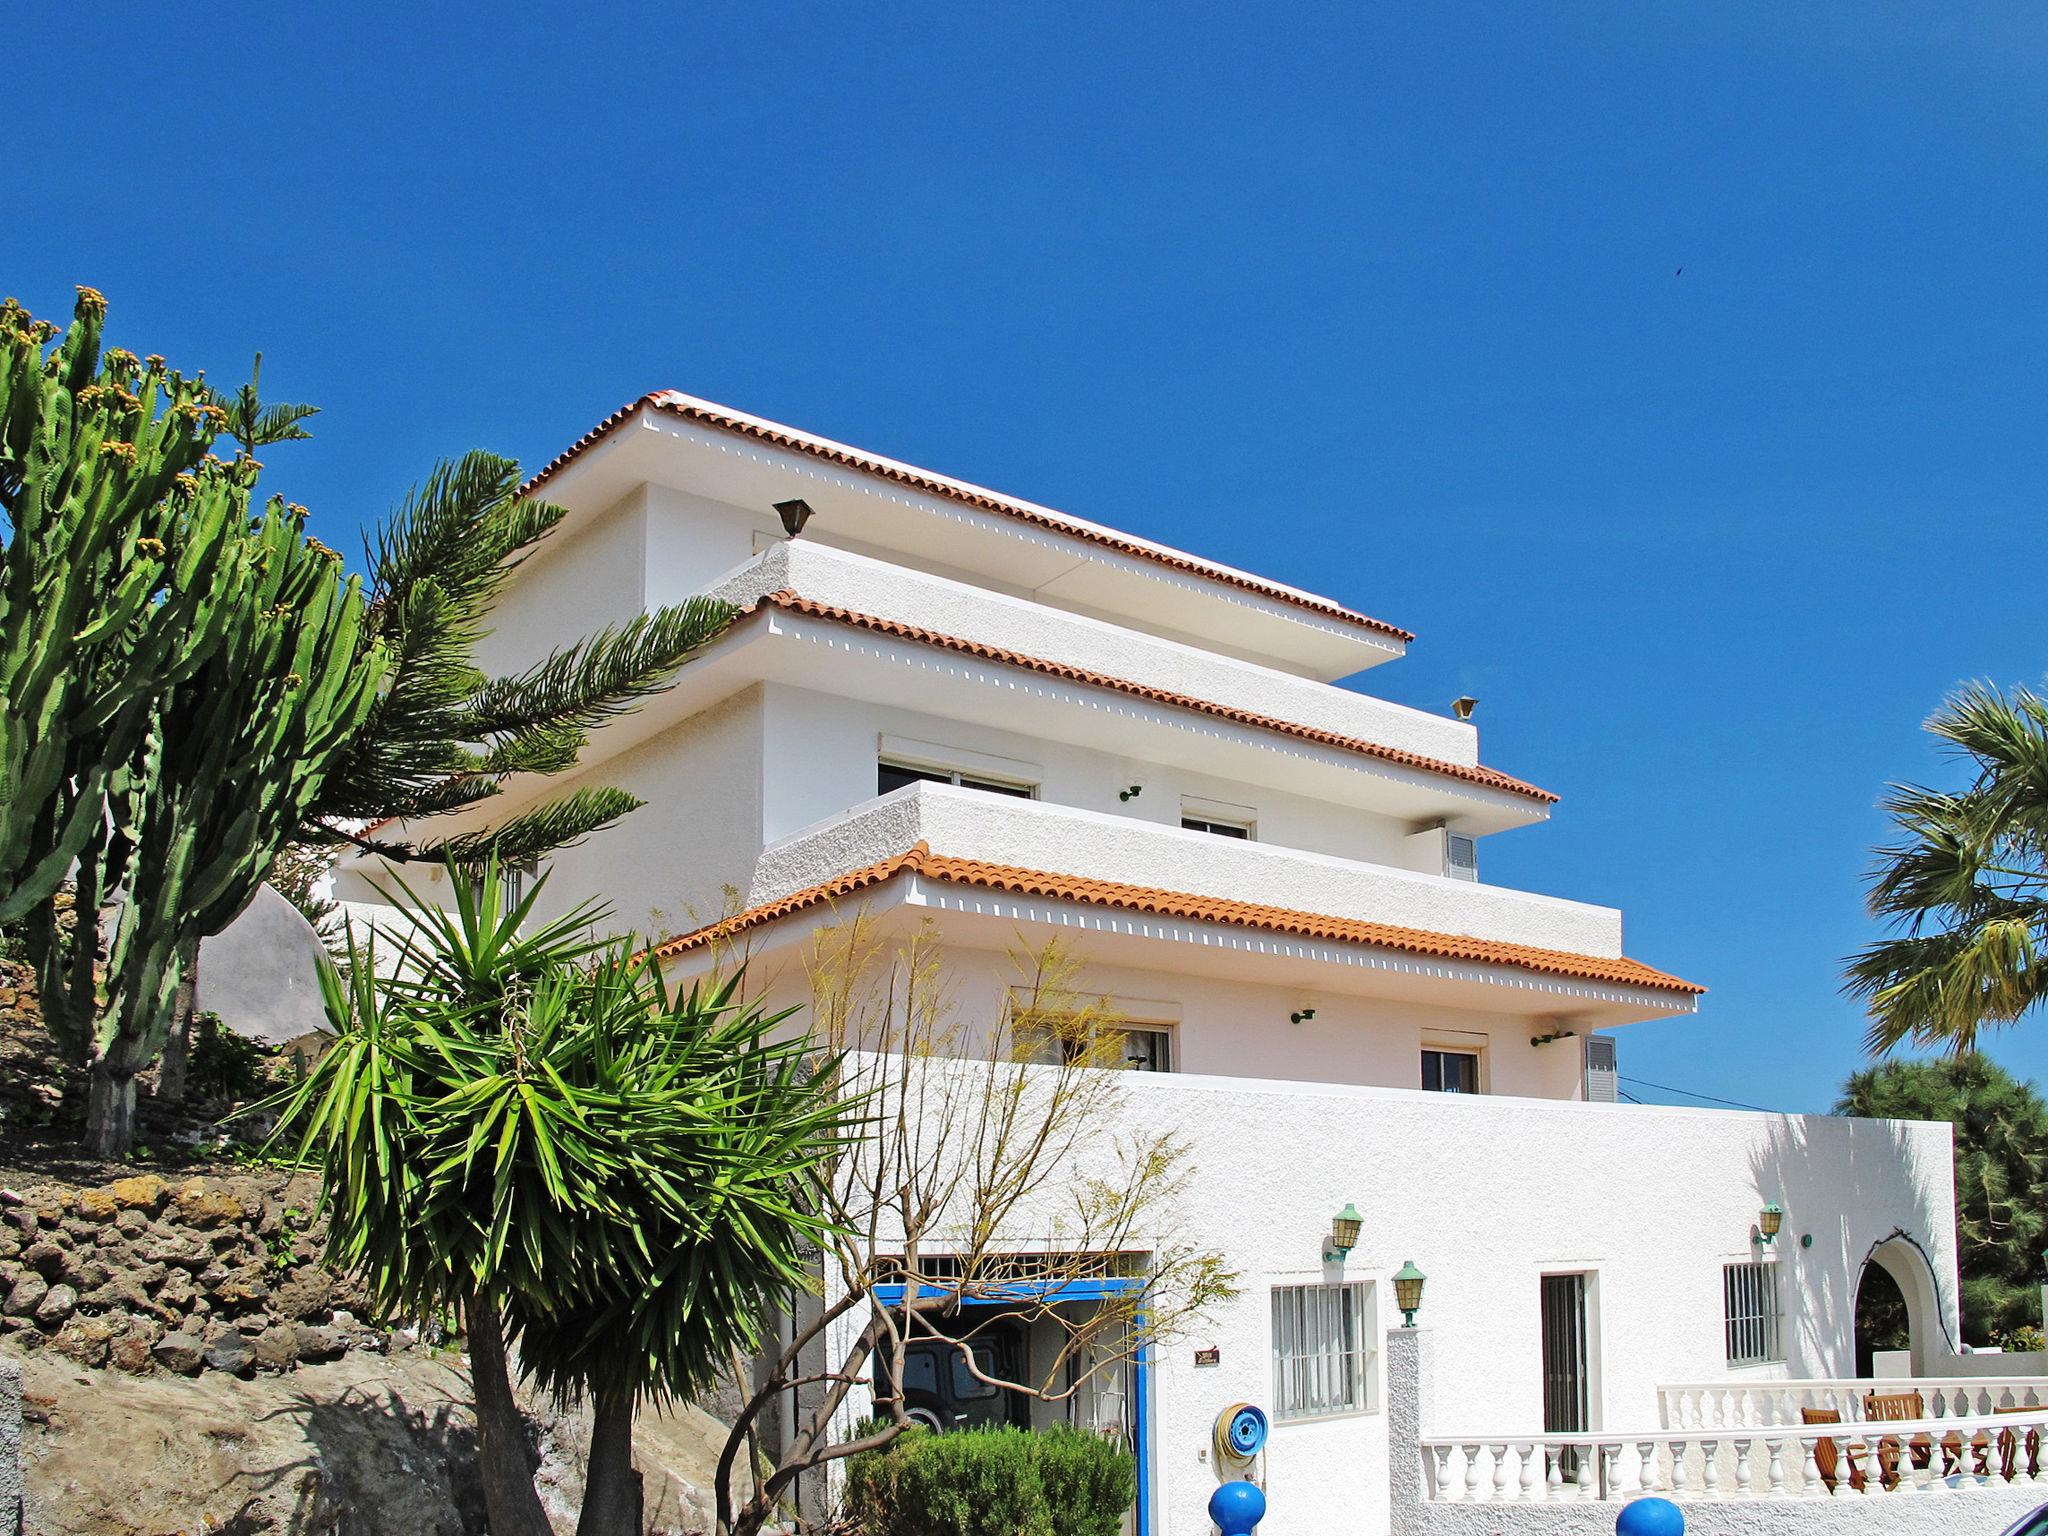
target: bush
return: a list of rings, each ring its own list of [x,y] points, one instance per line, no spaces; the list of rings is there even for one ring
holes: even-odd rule
[[[882,1450],[851,1458],[848,1469],[845,1505],[866,1536],[1116,1536],[1137,1489],[1133,1455],[1093,1436],[1061,1427],[1041,1434],[1004,1427],[933,1434],[913,1428]]]
[[[1052,1536],[1120,1536],[1124,1514],[1135,1501],[1138,1486],[1135,1456],[1099,1437],[1067,1426],[1058,1426],[1037,1437],[1037,1471],[1044,1496]]]

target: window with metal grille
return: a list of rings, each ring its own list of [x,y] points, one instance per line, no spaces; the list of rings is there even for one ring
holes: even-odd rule
[[[1477,881],[1476,840],[1471,836],[1447,832],[1445,843],[1445,865],[1444,872],[1448,877],[1472,881]]]
[[[1376,1410],[1375,1296],[1373,1282],[1362,1281],[1339,1284],[1276,1286],[1272,1292],[1272,1339],[1275,1414],[1278,1419],[1303,1419]]]
[[[1731,1366],[1781,1362],[1785,1357],[1782,1349],[1778,1266],[1775,1262],[1751,1261],[1724,1265],[1724,1326],[1726,1359]]]

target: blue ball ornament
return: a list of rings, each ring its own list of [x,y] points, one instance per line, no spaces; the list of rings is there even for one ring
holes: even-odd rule
[[[1208,1514],[1223,1536],[1250,1536],[1266,1513],[1266,1500],[1262,1490],[1252,1482],[1239,1480],[1224,1483],[1215,1490],[1208,1503]]]
[[[1685,1521],[1680,1506],[1667,1499],[1656,1497],[1642,1497],[1631,1501],[1622,1508],[1616,1519],[1616,1536],[1683,1536]]]

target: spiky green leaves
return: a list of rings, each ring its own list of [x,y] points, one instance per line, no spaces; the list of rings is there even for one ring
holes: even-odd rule
[[[1901,930],[1851,959],[1847,990],[1868,1000],[1871,1018],[1868,1043],[1875,1052],[1910,1043],[1962,1052],[1973,1048],[1980,1027],[2012,1023],[2037,1006],[2048,987],[2048,703],[2024,688],[2006,696],[1980,683],[1961,690],[1927,724],[1976,770],[1969,788],[1953,793],[1912,786],[1896,788],[1884,804],[1903,836],[1880,850],[1869,896],[1872,911]]]
[[[398,953],[381,967],[359,948],[347,976],[329,967],[323,981],[337,1043],[286,1103],[279,1129],[324,1167],[333,1259],[362,1275],[386,1310],[417,1315],[445,1312],[467,1291],[496,1294],[530,1372],[559,1389],[631,1380],[637,1392],[691,1392],[705,1385],[735,1347],[749,1347],[766,1298],[802,1281],[801,1253],[825,1231],[810,1182],[847,1135],[850,1110],[832,1091],[833,1063],[807,1061],[803,1040],[775,1038],[785,1018],[741,1003],[732,985],[672,990],[630,944],[589,938],[602,913],[586,908],[544,925],[533,918],[536,891],[510,905],[493,861],[478,878],[452,867],[453,907],[436,909],[402,886],[395,895]]]

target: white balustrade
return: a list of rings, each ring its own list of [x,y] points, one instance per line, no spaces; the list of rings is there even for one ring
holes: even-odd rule
[[[1845,1423],[1863,1422],[1867,1397],[1919,1392],[1928,1418],[1990,1414],[1998,1409],[2048,1405],[2048,1376],[1960,1377],[1788,1379],[1737,1383],[1721,1382],[1669,1384],[1658,1387],[1660,1424],[1667,1429],[1749,1428],[1800,1424],[1803,1409],[1838,1412]]]
[[[1421,1456],[1431,1500],[1450,1502],[1621,1502],[1651,1491],[1676,1499],[1881,1498],[1946,1494],[2008,1484],[2048,1486],[2048,1403],[1993,1403],[2009,1412],[1952,1412],[1913,1420],[1773,1425],[1759,1433],[1731,1433],[1726,1425],[1652,1431],[1467,1437],[1424,1437]]]

